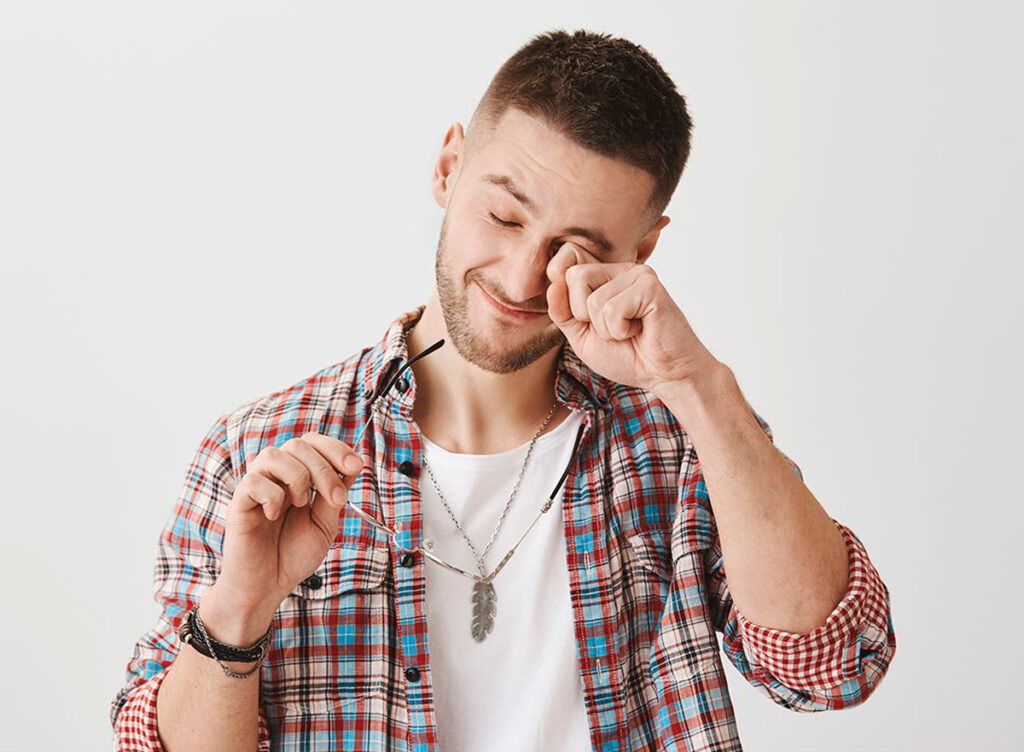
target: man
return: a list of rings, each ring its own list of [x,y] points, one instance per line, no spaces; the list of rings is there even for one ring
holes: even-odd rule
[[[395,319],[378,342],[290,387],[240,406],[217,419],[200,446],[161,542],[156,577],[160,620],[135,646],[126,681],[110,707],[120,749],[574,750],[741,749],[720,652],[760,691],[796,712],[839,709],[863,702],[881,681],[896,650],[887,589],[853,531],[830,517],[803,483],[799,467],[775,447],[769,426],[746,402],[731,371],[703,346],[647,261],[668,218],[662,214],[687,162],[691,124],[682,95],[648,52],[622,39],[582,31],[540,34],[498,71],[464,132],[457,122],[448,129],[434,172],[432,193],[444,212],[430,300]]]

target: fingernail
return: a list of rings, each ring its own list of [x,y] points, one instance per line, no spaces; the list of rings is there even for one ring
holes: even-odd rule
[[[360,470],[364,466],[361,460],[357,455],[351,454],[344,461],[343,466],[346,471],[350,473],[354,473]]]
[[[332,499],[335,505],[340,507],[344,505],[347,501],[347,497],[344,491],[341,487],[336,487],[332,493]]]

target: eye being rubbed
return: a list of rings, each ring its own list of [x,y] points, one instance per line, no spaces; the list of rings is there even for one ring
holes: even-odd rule
[[[506,227],[516,227],[520,226],[519,223],[511,221],[505,220],[496,216],[493,212],[489,212],[490,217],[492,221],[501,226]]]

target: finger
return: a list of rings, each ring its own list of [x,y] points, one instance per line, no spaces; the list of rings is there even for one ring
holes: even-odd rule
[[[595,289],[586,299],[586,305],[591,325],[599,336],[605,340],[621,339],[610,331],[608,311],[608,302],[634,286],[636,279],[636,264],[630,263],[619,273],[606,282]]]
[[[573,317],[570,305],[567,286],[563,278],[550,284],[546,292],[546,297],[549,317],[563,333],[571,346],[575,347],[580,339],[586,332],[588,324],[577,320]]]
[[[603,302],[605,295],[599,295],[603,287],[593,292],[587,298],[585,304],[590,325],[600,339],[607,341],[611,339],[610,335],[607,329],[602,309]]]
[[[325,460],[329,462],[335,473],[341,475],[340,482],[343,488],[345,498],[355,479],[362,471],[365,465],[363,458],[348,444],[335,438],[322,434],[310,432],[304,435],[303,439],[310,443]]]
[[[323,455],[314,446],[309,439],[313,434],[308,434],[301,438],[293,438],[283,444],[282,449],[289,452],[305,465],[309,473],[315,493],[319,493],[323,498],[338,506],[342,506],[347,498],[347,489],[338,473]]]
[[[579,264],[573,266],[566,270],[565,281],[568,288],[569,297],[572,314],[577,320],[589,322],[590,317],[587,305],[587,301],[591,293],[607,280],[607,277],[588,265]]]
[[[594,322],[594,313],[608,296],[606,289],[609,285],[616,284],[615,290],[621,289],[622,284],[629,284],[623,278],[634,265],[586,264],[574,266],[567,270],[566,281],[569,288],[570,304],[575,318],[596,324],[597,333],[603,338],[608,338],[601,322]]]
[[[335,489],[333,498],[317,493],[312,506],[312,514],[325,530],[337,528],[341,511],[348,502],[348,492],[355,480],[362,471],[366,461],[348,444],[332,437],[311,432],[303,436],[331,465],[335,478],[340,481],[341,492]]]
[[[572,346],[586,333],[587,323],[574,318],[566,278],[566,271],[589,255],[580,247],[570,242],[566,242],[559,249],[548,264],[547,273],[550,283],[546,293],[549,317],[563,332]]]
[[[653,282],[653,272],[639,269],[631,276],[631,284],[610,296],[602,305],[602,316],[606,327],[612,337],[618,340],[628,339],[640,333],[643,327],[643,318],[653,310],[654,300],[657,290]]]
[[[235,496],[238,500],[236,508],[239,513],[244,513],[259,508],[263,515],[269,520],[274,520],[279,517],[287,498],[286,491],[277,482],[258,472],[248,472],[239,483],[236,489]]]
[[[566,241],[559,248],[548,264],[546,271],[549,281],[553,281],[564,276],[566,270],[575,265],[594,265],[594,268],[609,270],[611,277],[638,265],[635,261],[612,262],[605,262],[591,254],[583,247],[571,241]]]
[[[553,283],[564,279],[566,269],[582,261],[582,253],[586,253],[582,248],[570,242],[567,242],[562,244],[547,265],[546,271],[549,281]]]
[[[306,466],[289,452],[275,446],[267,446],[259,454],[253,464],[253,471],[260,473],[279,483],[285,491],[287,497],[286,502],[298,506],[304,506],[310,499],[311,477]]]
[[[592,293],[611,280],[628,271],[636,265],[632,262],[622,263],[602,263],[589,254],[584,249],[577,256],[582,257],[581,261],[565,269],[565,281],[569,289],[570,305],[574,317],[582,321],[590,321],[587,300]]]

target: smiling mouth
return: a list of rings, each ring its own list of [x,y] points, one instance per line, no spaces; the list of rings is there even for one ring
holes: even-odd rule
[[[495,310],[509,317],[524,320],[530,320],[546,314],[546,311],[529,311],[510,308],[500,303],[483,288],[483,286],[478,284],[484,296]]]

